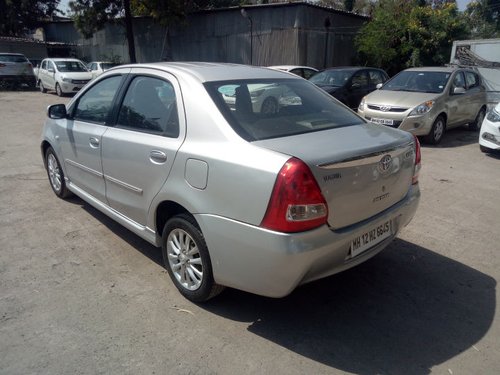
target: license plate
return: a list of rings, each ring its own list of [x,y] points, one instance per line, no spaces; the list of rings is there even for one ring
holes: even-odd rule
[[[371,122],[378,124],[387,125],[392,126],[394,123],[395,122],[391,119],[387,119],[373,118],[372,117]]]
[[[354,257],[362,253],[368,249],[374,246],[392,235],[392,228],[391,221],[389,220],[371,229],[357,237],[352,240],[350,250],[351,257]]]

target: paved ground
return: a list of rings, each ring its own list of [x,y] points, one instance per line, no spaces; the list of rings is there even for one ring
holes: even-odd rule
[[[348,373],[367,374],[497,374],[500,368],[500,326],[497,311],[497,281],[500,276],[500,157],[480,154],[476,134],[464,130],[450,131],[441,147],[424,147],[421,179],[422,200],[417,216],[390,247],[370,261],[352,270],[300,288],[287,298],[275,300],[229,290],[208,304],[199,306],[188,302],[178,294],[161,265],[159,251],[76,198],[69,201],[58,200],[49,187],[38,146],[46,105],[63,101],[53,94],[0,92],[0,374],[329,374]]]

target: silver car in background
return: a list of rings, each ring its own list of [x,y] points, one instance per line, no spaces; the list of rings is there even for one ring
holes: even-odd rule
[[[28,86],[30,88],[34,88],[36,82],[32,64],[23,54],[15,53],[0,53],[0,89],[18,87],[24,85]]]
[[[371,122],[397,128],[408,131],[417,136],[425,136],[426,142],[433,144],[439,143],[447,129],[468,124],[472,130],[478,130],[485,116],[487,103],[486,94],[480,76],[472,70],[449,67],[428,67],[426,68],[413,68],[405,70],[396,75],[375,91],[363,98],[358,109],[358,113]]]
[[[42,134],[41,149],[51,187],[57,196],[64,198],[73,193],[162,250],[165,265],[174,284],[185,297],[193,301],[204,301],[216,295],[226,286],[270,297],[283,297],[299,285],[345,270],[367,260],[385,248],[415,214],[420,196],[418,182],[420,151],[418,140],[407,132],[368,123],[311,83],[301,78],[269,69],[227,64],[197,63],[158,63],[122,66],[107,71],[90,83],[67,104],[50,105]],[[249,87],[271,85],[287,95],[274,113],[263,113],[261,107],[253,106]]]

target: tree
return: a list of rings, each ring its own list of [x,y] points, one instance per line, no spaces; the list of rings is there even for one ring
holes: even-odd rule
[[[390,75],[394,74],[408,67],[427,65],[442,65],[448,61],[451,50],[453,40],[467,38],[469,34],[469,29],[464,16],[459,12],[454,2],[446,2],[411,0],[381,0],[376,7],[371,21],[366,24],[362,29],[356,40],[359,55],[362,63],[386,69]]]
[[[468,4],[465,13],[468,19],[472,29],[472,37],[477,38],[494,38],[500,36],[500,0],[481,0],[479,1],[474,1]]]
[[[0,35],[7,36],[22,36],[38,26],[41,19],[49,18],[59,13],[57,9],[60,0],[0,0]]]
[[[107,23],[114,22],[122,23],[125,27],[129,51],[129,58],[132,63],[136,62],[134,38],[132,20],[133,16],[150,16],[156,21],[163,25],[167,25],[173,22],[183,19],[188,12],[201,9],[213,9],[213,8],[237,5],[245,2],[236,0],[126,0],[74,0],[69,3],[75,25],[85,38],[91,38],[95,32],[104,28]]]

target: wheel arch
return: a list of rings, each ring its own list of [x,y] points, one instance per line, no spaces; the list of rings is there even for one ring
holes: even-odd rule
[[[42,157],[44,164],[45,168],[47,167],[46,163],[46,159],[45,156],[48,148],[53,146],[46,140],[43,140],[40,147],[41,147],[41,151]]]
[[[160,202],[156,208],[155,217],[155,230],[157,234],[161,237],[163,229],[166,223],[169,219],[179,214],[183,213],[192,216],[198,226],[198,224],[192,214],[183,206],[175,202],[170,200]]]

